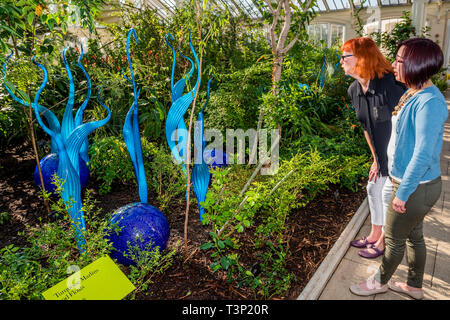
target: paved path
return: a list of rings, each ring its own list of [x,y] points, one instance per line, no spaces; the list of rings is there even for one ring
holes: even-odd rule
[[[423,287],[426,300],[450,300],[450,168],[450,116],[445,126],[443,149],[441,156],[441,164],[443,187],[441,197],[424,220],[424,233],[427,250],[427,257]],[[363,281],[376,272],[381,261],[381,256],[374,260],[362,258],[358,254],[359,249],[350,246],[319,298],[321,300],[410,300],[409,296],[394,292],[390,290],[386,293],[368,297],[362,297],[352,294],[348,289],[350,285]],[[394,280],[406,281],[408,268],[405,257],[393,277]],[[369,215],[356,238],[369,235],[370,230],[370,215]],[[450,89],[446,93],[447,106],[450,106]]]

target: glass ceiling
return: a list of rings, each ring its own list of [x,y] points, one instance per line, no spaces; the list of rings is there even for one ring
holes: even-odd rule
[[[334,0],[317,0],[315,8],[317,12],[326,12],[351,9],[352,4],[359,9],[363,1],[362,7],[392,6],[401,5],[409,5],[415,0]],[[252,18],[261,18],[262,12],[256,3],[256,0],[210,0],[209,5],[214,6],[218,6],[222,8],[227,8],[235,15],[244,14]],[[132,2],[134,6],[139,7],[145,4],[157,10],[158,15],[165,19],[173,12],[178,3],[182,3],[182,0],[120,0],[121,3]],[[450,0],[430,0],[427,2],[435,2],[440,1],[445,2]],[[299,0],[292,0],[296,2]]]

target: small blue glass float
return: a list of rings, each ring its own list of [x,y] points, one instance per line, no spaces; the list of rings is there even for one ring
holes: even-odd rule
[[[227,166],[228,158],[226,153],[221,150],[217,149],[205,149],[203,155],[205,163],[209,165],[213,169],[226,167]]]
[[[56,186],[52,183],[53,179],[53,175],[58,172],[59,156],[55,153],[51,153],[46,156],[40,160],[40,165],[44,182],[46,192],[52,193],[56,190]],[[81,157],[79,158],[80,178],[81,188],[83,188],[87,185],[90,175],[90,171],[87,165]],[[41,182],[38,169],[36,165],[34,173],[34,181],[37,187],[41,188]]]
[[[166,218],[162,212],[153,206],[142,202],[131,203],[118,209],[113,215],[111,219],[112,224],[117,224],[120,229],[119,235],[114,230],[109,233],[107,237],[111,242],[114,249],[110,254],[111,258],[115,259],[120,263],[126,266],[137,264],[134,261],[124,256],[124,253],[129,255],[129,244],[132,248],[136,246],[141,250],[151,250],[157,246],[161,252],[165,249],[169,238],[170,232],[169,224]]]

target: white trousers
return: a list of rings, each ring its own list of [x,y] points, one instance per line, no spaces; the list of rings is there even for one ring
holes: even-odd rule
[[[383,232],[386,218],[386,213],[390,198],[393,190],[393,186],[391,181],[388,176],[379,176],[375,184],[373,180],[368,182],[367,187],[368,201],[371,217],[371,225],[383,226]]]

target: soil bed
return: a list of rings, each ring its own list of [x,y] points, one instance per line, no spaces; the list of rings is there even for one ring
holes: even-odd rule
[[[297,278],[285,296],[275,296],[274,299],[296,299],[310,279],[362,202],[366,194],[365,188],[360,188],[358,192],[340,189],[336,186],[330,186],[329,190],[320,195],[305,207],[291,212],[286,229],[286,239],[290,250],[286,260],[286,268]],[[228,282],[225,274],[220,272],[212,273],[209,268],[212,262],[207,252],[198,249],[201,245],[209,240],[206,229],[200,224],[197,207],[193,205],[190,212],[189,235],[189,251],[191,255],[186,261],[181,247],[173,264],[165,273],[154,278],[147,295],[138,295],[136,299],[192,299],[207,300],[228,299],[239,300],[256,298],[250,288],[237,288]],[[25,143],[0,152],[0,212],[8,212],[9,220],[0,227],[0,248],[10,244],[21,246],[27,245],[26,239],[17,233],[25,230],[27,225],[34,226],[43,223],[50,221],[43,203],[33,182],[33,174],[35,167],[35,159],[30,145]],[[111,212],[126,204],[137,201],[137,187],[130,185],[117,186],[107,195],[98,195],[95,179],[91,179],[87,187],[92,190],[92,194],[104,212]],[[168,247],[170,248],[179,240],[183,241],[185,203],[175,203],[167,210],[171,233]],[[241,260],[250,263],[255,260],[251,236],[245,239],[245,233],[240,237],[241,243],[248,243],[240,252]],[[148,203],[152,204],[152,194]]]

